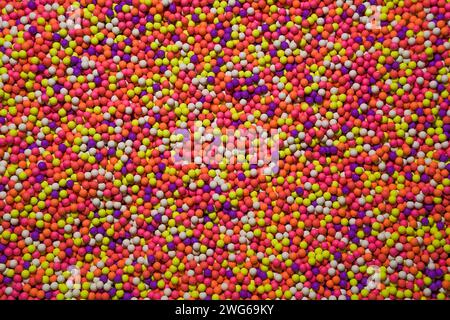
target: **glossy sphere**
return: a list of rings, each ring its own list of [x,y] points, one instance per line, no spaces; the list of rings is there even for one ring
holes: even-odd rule
[[[444,0],[344,1],[319,0],[299,1],[188,0],[0,1],[0,299],[447,299],[450,286],[450,195],[449,27],[450,3]],[[224,158],[198,150],[186,164],[175,160],[172,154],[181,129],[195,131],[194,137],[210,150],[214,135],[257,132],[277,132],[279,140],[268,141],[267,136],[240,143],[239,148],[268,144],[275,147],[272,172],[265,172],[269,165],[229,151]]]

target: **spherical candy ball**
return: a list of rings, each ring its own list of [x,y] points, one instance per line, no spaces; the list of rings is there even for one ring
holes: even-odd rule
[[[444,267],[448,233],[445,228],[448,180],[445,131],[447,101],[445,45],[438,36],[447,32],[445,2],[430,3],[430,14],[424,14],[422,4],[403,4],[394,14],[385,8],[350,7],[340,1],[303,12],[294,2],[288,11],[277,4],[232,4],[210,8],[197,3],[128,3],[115,6],[108,0],[82,7],[83,15],[69,15],[76,7],[31,3],[4,6],[5,21],[16,21],[16,28],[4,27],[1,77],[5,107],[0,113],[0,155],[2,162],[1,210],[7,213],[3,216],[0,249],[6,253],[5,282],[16,284],[2,294],[10,297],[71,298],[186,298],[203,299],[342,298],[343,293],[330,287],[352,288],[345,293],[353,299],[390,297],[398,299],[443,298],[439,290],[448,286],[440,270]],[[195,162],[188,148],[182,150],[189,163],[177,163],[170,152],[173,131],[192,128],[198,119],[207,132],[210,127],[219,129],[218,148],[227,161],[211,163],[211,156],[197,150]],[[363,262],[380,266],[380,276],[391,283],[389,289],[370,288]],[[80,271],[81,290],[71,293],[58,271],[76,264]],[[276,161],[271,150],[248,158],[233,152],[249,147],[254,140],[258,146],[276,146]],[[42,290],[18,285],[27,277],[31,283],[38,263],[44,269],[36,276],[47,286]],[[255,129],[261,135],[242,144],[233,140]],[[411,276],[420,272],[426,276],[415,293]],[[278,141],[266,143],[272,128],[279,133]],[[398,14],[404,21],[388,29]],[[136,279],[148,279],[152,273],[155,279],[144,284]],[[46,25],[49,18],[66,23]],[[178,290],[169,289],[173,281],[181,284]],[[120,284],[112,289],[106,279]],[[21,10],[28,10],[32,24]],[[340,277],[327,270],[338,270]]]

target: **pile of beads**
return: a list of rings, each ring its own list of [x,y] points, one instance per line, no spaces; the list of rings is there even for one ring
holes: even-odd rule
[[[255,0],[78,0],[0,1],[0,299],[445,299],[450,287],[450,148],[449,71],[450,63],[450,3],[445,0]],[[266,132],[274,130],[279,134],[277,171],[266,175],[258,165],[228,160],[211,166],[201,162],[175,163],[171,150],[178,129],[194,129],[196,122],[212,130],[242,130],[257,126]]]

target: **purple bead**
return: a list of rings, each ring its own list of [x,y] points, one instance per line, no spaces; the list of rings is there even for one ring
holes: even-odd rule
[[[27,5],[29,9],[34,10],[38,9],[37,8],[37,6],[35,2],[33,1],[29,1]]]
[[[47,169],[47,166],[45,162],[41,161],[38,163],[38,166],[39,170],[43,170]]]

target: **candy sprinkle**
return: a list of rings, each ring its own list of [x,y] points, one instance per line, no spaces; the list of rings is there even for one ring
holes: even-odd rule
[[[443,0],[350,0],[255,0],[186,0],[0,1],[0,299],[333,299],[448,299],[450,286],[450,147],[449,71],[450,65],[450,2]],[[264,155],[245,153],[252,148],[265,151]]]

